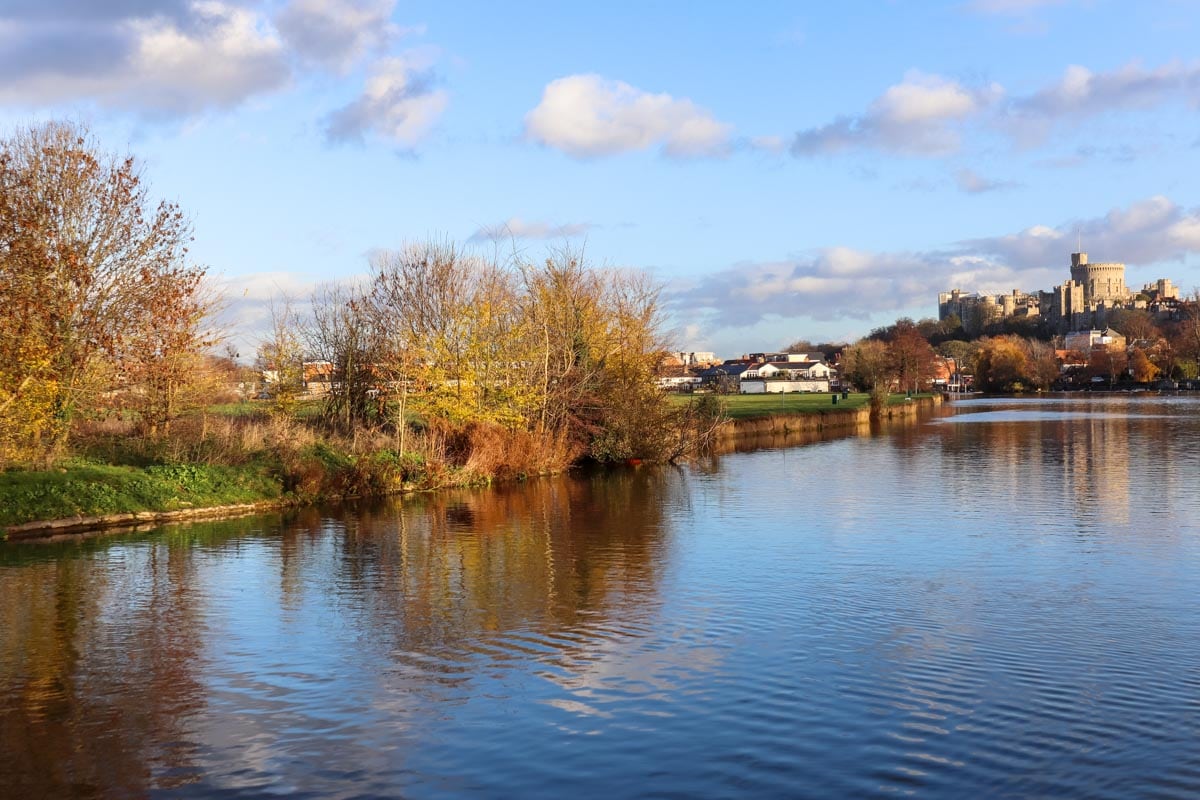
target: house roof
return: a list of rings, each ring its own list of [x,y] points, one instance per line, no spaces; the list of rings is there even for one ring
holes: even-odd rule
[[[725,364],[708,368],[703,370],[698,373],[702,378],[715,378],[724,375],[738,377],[747,370],[758,365],[743,363]]]

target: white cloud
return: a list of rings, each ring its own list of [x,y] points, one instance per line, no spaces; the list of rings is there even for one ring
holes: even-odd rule
[[[993,105],[1004,93],[997,83],[973,88],[937,75],[911,70],[902,82],[888,88],[860,115],[840,117],[828,124],[797,133],[792,144],[792,153],[797,156],[808,156],[857,148],[865,148],[920,155],[942,155],[956,151],[959,147],[961,126]]]
[[[585,234],[595,226],[589,223],[552,224],[539,221],[527,221],[517,217],[512,217],[506,221],[492,226],[480,227],[468,240],[473,242],[498,241],[513,239],[537,239],[541,240],[574,238]]]
[[[425,50],[382,59],[372,65],[362,93],[351,103],[331,113],[326,120],[326,136],[332,142],[362,141],[368,133],[409,149],[426,137],[447,107],[449,100],[448,92],[435,86],[436,79],[431,70],[435,51]]]
[[[977,96],[956,82],[944,79],[938,76],[911,72],[903,83],[890,87],[872,104],[869,115],[885,125],[901,126],[934,123],[966,117],[976,110],[979,105]]]
[[[1168,241],[1172,242],[1181,250],[1191,252],[1200,251],[1200,214],[1193,214],[1173,221],[1168,225],[1165,232]]]
[[[660,147],[666,155],[682,158],[723,155],[729,151],[732,127],[715,119],[710,112],[685,99],[646,92],[623,82],[609,80],[593,73],[560,78],[545,86],[541,102],[525,116],[525,134],[528,139],[559,150],[578,158],[596,157]]]
[[[238,5],[217,0],[195,0],[185,5],[164,6],[172,13],[121,16],[78,22],[69,16],[59,20],[36,14],[23,17],[0,16],[0,102],[36,106],[83,100],[91,100],[103,107],[131,110],[148,115],[183,115],[235,106],[252,96],[277,90],[287,83],[290,73],[285,48],[260,14]]]
[[[391,22],[396,0],[293,0],[275,18],[276,26],[285,40],[300,57],[326,67],[343,72],[371,52],[384,48],[402,33],[402,29]]]

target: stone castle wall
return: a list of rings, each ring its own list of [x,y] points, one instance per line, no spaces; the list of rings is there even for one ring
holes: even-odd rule
[[[1122,301],[1127,299],[1130,294],[1125,284],[1125,264],[1116,262],[1086,263],[1086,254],[1075,254],[1085,256],[1083,263],[1073,263],[1071,269],[1071,279],[1084,287],[1085,303],[1101,301]]]

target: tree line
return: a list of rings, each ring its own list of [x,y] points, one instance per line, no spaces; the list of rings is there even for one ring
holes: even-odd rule
[[[941,320],[901,318],[891,325],[878,328],[852,345],[812,345],[801,341],[807,350],[841,350],[841,376],[856,386],[871,393],[876,404],[891,390],[914,391],[928,389],[937,369],[937,359],[952,359],[958,372],[973,377],[975,387],[984,391],[1003,392],[1068,388],[1089,383],[1095,378],[1112,387],[1124,382],[1146,384],[1161,378],[1177,381],[1200,377],[1200,289],[1192,297],[1180,303],[1176,314],[1170,319],[1159,319],[1144,309],[1117,309],[1109,312],[1106,324],[1127,338],[1127,346],[1103,346],[1076,352],[1065,350],[1063,338],[1028,320],[995,323],[979,336],[969,336],[956,316]]]

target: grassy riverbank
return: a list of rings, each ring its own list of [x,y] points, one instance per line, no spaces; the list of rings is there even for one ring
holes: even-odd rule
[[[852,393],[844,400],[839,394],[836,406],[830,394],[789,393],[779,394],[728,395],[720,398],[728,417],[735,420],[748,419],[784,414],[821,414],[865,408],[869,406],[870,396],[866,393]],[[909,402],[906,394],[891,394],[888,400],[888,405],[897,405]],[[672,396],[673,403],[686,404],[690,398],[686,395]],[[925,399],[933,395],[921,394],[912,397]]]
[[[404,458],[389,450],[355,454],[318,444],[293,454],[268,454],[250,463],[235,466],[192,463],[168,463],[143,466],[70,459],[49,470],[12,470],[0,472],[0,540],[4,540],[4,528],[28,523],[149,512],[170,512],[251,504],[297,505],[349,497],[380,496],[403,491],[486,485],[494,476],[441,463],[425,464],[411,453]]]
[[[397,451],[395,437],[374,431],[338,436],[299,414],[289,419],[273,417],[261,403],[210,407],[204,415],[181,421],[166,439],[150,440],[136,436],[129,422],[106,421],[81,427],[73,443],[73,453],[45,468],[12,468],[0,471],[0,540],[6,528],[31,522],[259,504],[304,504],[325,500],[474,485],[555,471],[567,463],[566,456],[547,446],[537,446],[525,432],[500,432],[492,427],[468,426],[453,436],[410,435],[405,452]]]
[[[476,485],[559,471],[574,461],[565,454],[552,452],[526,434],[512,433],[499,438],[495,428],[469,428],[455,441],[441,441],[435,449],[424,439],[425,451],[400,453],[389,446],[389,438],[319,436],[310,425],[273,419],[257,404],[235,404],[212,408],[197,430],[178,429],[166,449],[152,447],[118,430],[92,432],[80,443],[79,456],[61,461],[48,470],[14,469],[0,472],[0,540],[5,528],[32,522],[149,512],[169,512],[257,503],[302,504],[327,499]],[[870,406],[868,394],[856,393],[834,405],[829,394],[735,395],[720,398],[727,416],[738,424],[799,416],[823,427]],[[905,394],[890,396],[889,406],[908,404]],[[683,407],[694,398],[672,397],[671,402]]]
[[[168,511],[250,503],[280,501],[283,497],[283,483],[260,466],[158,465],[142,467],[71,461],[49,471],[0,471],[0,528],[32,521],[150,511]]]

